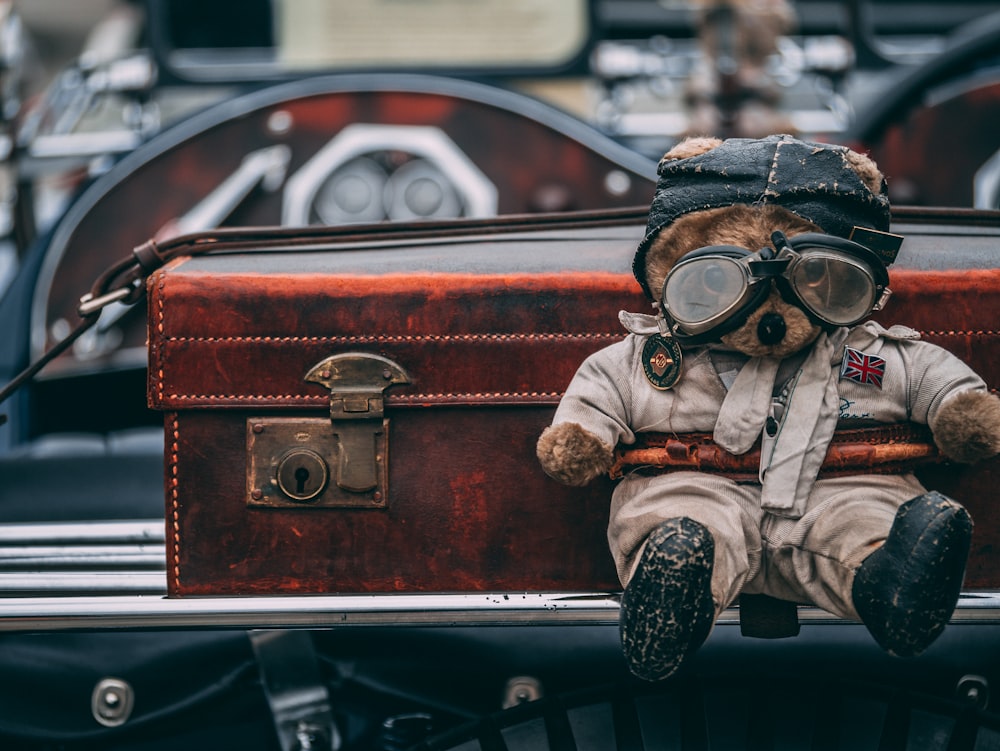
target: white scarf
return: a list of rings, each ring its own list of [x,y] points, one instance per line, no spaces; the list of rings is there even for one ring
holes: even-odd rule
[[[834,365],[847,331],[840,329],[831,336],[821,332],[803,365],[789,382],[787,400],[769,459],[765,450],[762,470],[762,508],[794,517],[801,515],[835,431],[839,415],[838,374]],[[759,356],[748,361],[739,372],[721,407],[714,433],[715,442],[733,454],[747,453],[761,434],[772,408],[775,380],[781,359]]]

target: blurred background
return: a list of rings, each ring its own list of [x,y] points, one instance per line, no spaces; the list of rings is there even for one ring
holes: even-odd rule
[[[548,0],[40,0],[0,0],[0,322],[11,334],[0,346],[0,376],[9,376],[61,340],[76,322],[80,295],[101,272],[147,239],[235,226],[301,226],[457,219],[648,206],[662,154],[686,135],[757,137],[778,131],[848,145],[871,154],[886,175],[893,204],[962,211],[1000,208],[1000,3],[991,0]],[[143,307],[111,304],[96,326],[51,364],[0,429],[0,451],[57,430],[112,430],[151,423],[143,398],[146,357]],[[113,412],[102,408],[104,397],[127,394]]]
[[[143,283],[103,275],[142,244],[228,228],[280,226],[300,235],[313,228],[400,223],[412,234],[460,223],[472,237],[508,220],[529,238],[558,235],[584,212],[608,211],[586,252],[630,252],[641,237],[661,155],[687,135],[747,137],[786,132],[870,152],[885,173],[901,232],[923,243],[917,260],[995,268],[1000,224],[1000,3],[993,0],[55,0],[0,0],[0,388],[38,357],[54,359],[0,407],[0,568],[8,596],[164,593],[164,415],[147,407],[147,322]],[[93,641],[86,633],[8,639],[0,657],[0,748],[143,748],[194,748],[278,748],[253,652],[239,632],[138,632]],[[397,751],[428,732],[428,717],[449,724],[492,714],[508,677],[548,673],[546,688],[586,689],[615,675],[620,655],[616,626],[592,636],[574,625],[534,644],[517,628],[459,628],[461,637],[421,628],[401,639],[399,629],[335,629],[319,638],[345,733],[343,750]],[[829,675],[856,670],[851,632],[831,624],[793,641],[797,649],[768,646],[747,662],[743,639],[724,646],[708,676],[746,675],[749,694],[711,686],[704,716],[722,736],[763,705],[803,698],[798,678],[777,685],[774,654],[818,682],[836,711],[818,725],[813,747],[1000,748],[1000,723],[975,737],[972,707],[986,707],[996,672],[996,598],[986,598],[946,651],[921,662],[868,660],[869,637],[857,653],[886,689],[877,699],[829,685]],[[138,721],[104,730],[95,684],[110,675],[150,686],[134,704]],[[682,683],[677,728],[701,715],[702,692]],[[902,697],[930,686],[941,700],[911,713]],[[977,310],[953,311],[970,328],[959,337],[977,347]],[[579,717],[617,716],[625,705],[616,701]],[[752,723],[757,748],[774,732]],[[97,539],[102,551],[80,556],[78,546]],[[760,675],[772,675],[774,691],[760,691]],[[856,719],[865,729],[864,743],[848,730]],[[28,539],[49,553],[16,550]],[[820,717],[809,704],[796,718]],[[410,258],[393,244],[386,254]]]
[[[57,0],[23,0],[12,4],[25,25],[39,65],[38,80],[42,85],[58,71],[76,58],[84,47],[87,37],[100,21],[106,18],[117,4],[116,0],[75,0],[68,2]]]

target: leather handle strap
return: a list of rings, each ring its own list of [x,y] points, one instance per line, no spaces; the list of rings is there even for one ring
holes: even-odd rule
[[[81,300],[78,310],[80,320],[66,336],[14,377],[0,392],[0,404],[69,347],[98,320],[101,310],[112,302],[134,304],[145,297],[145,279],[174,258],[235,251],[244,252],[323,249],[331,243],[382,243],[427,240],[473,242],[478,237],[487,242],[502,234],[536,229],[542,216],[538,214],[524,215],[513,214],[490,218],[386,223],[358,225],[290,227],[237,227],[149,240],[134,248],[131,254],[102,273]],[[544,216],[546,228],[569,229],[600,226],[632,226],[646,215],[642,206],[597,212],[577,212],[555,213]],[[0,426],[6,421],[6,416],[0,413]]]
[[[613,480],[633,472],[656,474],[677,471],[694,471],[720,474],[737,480],[757,481],[761,455],[760,440],[746,453],[741,455],[731,454],[716,444],[709,433],[670,434],[651,433],[639,435],[635,444],[619,447],[615,454],[615,462],[609,472]],[[892,473],[908,470],[924,464],[939,463],[946,460],[934,443],[929,430],[924,426],[910,423],[836,431],[820,471],[820,478],[861,473]]]
[[[0,391],[0,403],[2,403],[14,393],[19,388],[36,375],[46,365],[65,351],[97,321],[97,316],[90,316],[83,319],[71,332],[23,370]],[[7,415],[0,413],[0,426],[7,422]]]

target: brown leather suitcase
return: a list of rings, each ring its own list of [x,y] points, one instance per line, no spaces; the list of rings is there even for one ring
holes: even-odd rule
[[[619,589],[604,536],[612,479],[574,490],[545,477],[535,457],[535,443],[577,367],[589,353],[622,337],[617,311],[649,308],[630,272],[631,257],[644,229],[645,212],[616,213],[336,232],[263,230],[200,236],[174,241],[175,258],[149,279],[149,403],[165,413],[168,589],[171,596],[288,593],[462,592],[605,592]],[[956,217],[896,214],[907,243],[892,274],[893,300],[880,319],[911,325],[971,363],[994,388],[1000,383],[1000,270],[979,268],[999,228],[961,224]],[[920,469],[927,483],[966,502],[977,523],[967,585],[975,589],[1000,586],[1000,516],[993,508],[1000,467],[995,460],[969,470],[935,461]]]

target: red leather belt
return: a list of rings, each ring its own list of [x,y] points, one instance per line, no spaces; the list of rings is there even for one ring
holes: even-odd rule
[[[662,433],[639,434],[635,444],[619,446],[610,474],[613,480],[630,473],[657,474],[674,471],[696,471],[724,475],[740,481],[754,481],[758,480],[761,451],[759,442],[745,454],[733,455],[716,444],[709,433],[666,434]],[[928,428],[913,422],[847,430],[837,430],[821,467],[820,478],[866,473],[895,474],[912,470],[919,466],[946,461],[935,445]]]

